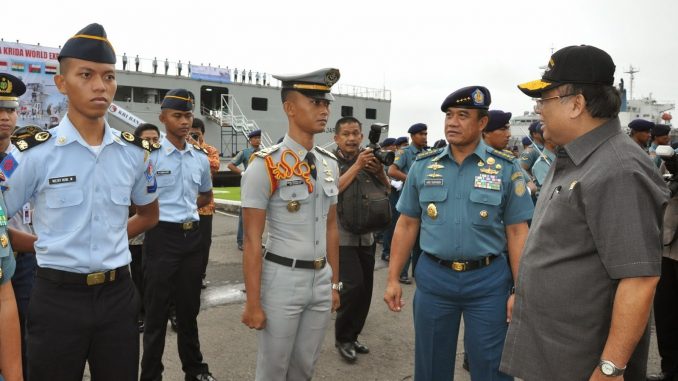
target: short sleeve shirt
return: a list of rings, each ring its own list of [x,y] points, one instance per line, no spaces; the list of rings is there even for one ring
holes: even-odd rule
[[[232,158],[231,163],[237,166],[242,164],[245,170],[246,170],[248,166],[250,161],[251,155],[255,152],[253,148],[249,147],[242,150]]]
[[[419,156],[410,170],[396,207],[400,213],[420,220],[420,245],[423,251],[448,260],[470,260],[492,255],[507,254],[506,225],[521,223],[530,219],[533,211],[533,204],[527,191],[523,175],[511,156],[493,149],[481,141],[473,152],[459,165],[454,159],[449,146]]]
[[[417,156],[422,150],[418,148],[412,144],[410,144],[403,149],[397,151],[395,157],[393,165],[406,174],[408,174],[409,170],[413,164]]]
[[[309,151],[286,134],[281,143],[260,151],[251,162],[241,181],[241,204],[243,208],[252,208],[266,210],[268,233],[266,248],[270,252],[290,258],[305,260],[312,260],[327,255],[327,219],[330,206],[336,204],[338,199],[338,183],[339,171],[337,163],[332,154],[317,147]],[[304,164],[307,154],[313,155],[317,173],[315,181]]]
[[[517,377],[538,380],[574,380],[587,379],[599,360],[609,332],[614,298],[618,281],[625,277],[659,276],[662,252],[661,225],[663,211],[668,199],[668,190],[647,154],[622,132],[619,120],[615,118],[560,148],[542,187],[521,261],[516,288],[516,300],[502,358],[501,371]]]
[[[534,164],[540,155],[539,151],[544,149],[543,146],[538,145],[537,146],[535,142],[532,146],[522,152],[519,158],[520,164],[525,168],[531,169]],[[536,145],[538,149],[535,148],[535,144]]]

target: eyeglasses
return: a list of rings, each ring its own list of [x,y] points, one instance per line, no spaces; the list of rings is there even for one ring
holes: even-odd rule
[[[537,113],[541,111],[545,102],[549,100],[566,98],[567,97],[579,95],[575,93],[570,93],[572,94],[560,95],[544,98],[538,98],[540,99],[535,98],[534,101],[536,102],[534,106],[534,111]]]

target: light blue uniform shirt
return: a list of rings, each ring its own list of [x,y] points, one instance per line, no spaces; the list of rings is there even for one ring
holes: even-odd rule
[[[393,164],[399,169],[407,175],[416,158],[417,154],[423,151],[417,148],[412,144],[411,144],[401,150],[398,150],[396,153],[395,159]]]
[[[159,150],[155,167],[158,189],[158,198],[160,206],[160,221],[177,223],[199,220],[197,205],[198,193],[209,192],[212,188],[212,183],[208,157],[201,149],[187,143],[182,151],[177,149],[168,139],[164,139]]]
[[[113,269],[129,264],[131,260],[126,229],[130,204],[146,205],[157,199],[154,190],[148,185],[153,183],[154,176],[148,162],[149,155],[147,151],[124,140],[119,131],[112,129],[106,122],[99,154],[84,141],[66,115],[58,126],[50,131],[52,135],[49,140],[21,152],[13,151],[12,156],[16,161],[16,168],[7,177],[6,184],[8,188],[4,193],[8,215],[13,216],[32,198],[34,207],[33,224],[38,239],[35,244],[38,266],[78,273],[88,273]]]
[[[527,191],[522,172],[509,155],[493,149],[481,141],[475,151],[459,165],[454,161],[449,146],[420,156],[410,170],[397,205],[398,212],[421,220],[420,246],[424,251],[446,260],[475,259],[490,255],[501,255],[507,253],[506,225],[521,223],[530,219],[533,212],[533,204]]]
[[[236,166],[242,164],[245,170],[246,170],[249,164],[251,156],[254,152],[255,152],[253,147],[249,147],[240,151],[230,162]]]
[[[540,188],[543,184],[550,168],[556,157],[554,153],[544,147],[543,154],[535,162],[531,170],[534,177],[538,185]],[[547,156],[545,159],[543,155]]]

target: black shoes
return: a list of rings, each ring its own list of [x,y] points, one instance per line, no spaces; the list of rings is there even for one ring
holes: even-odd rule
[[[402,276],[399,278],[399,282],[403,284],[408,284],[406,285],[412,284],[412,280],[407,276]]]
[[[356,353],[363,354],[368,354],[369,352],[369,348],[357,340],[353,342],[353,345]]]
[[[192,377],[186,377],[186,380],[195,381],[216,381],[216,379],[209,373],[203,373]]]
[[[335,344],[341,356],[347,361],[351,363],[355,362],[357,358],[356,355],[356,351],[353,343],[349,342],[342,343],[336,342]]]

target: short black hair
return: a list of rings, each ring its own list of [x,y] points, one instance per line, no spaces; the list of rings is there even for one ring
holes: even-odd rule
[[[136,137],[140,137],[143,132],[148,130],[152,130],[158,133],[159,137],[160,136],[160,132],[158,127],[156,125],[149,123],[142,123],[135,129],[134,134]]]
[[[287,100],[288,96],[293,90],[291,89],[282,89],[281,92],[281,100],[283,104],[286,100]]]
[[[354,117],[350,116],[344,116],[337,121],[335,125],[335,135],[339,134],[341,129],[341,125],[346,124],[354,123],[358,124],[361,131],[362,133],[362,125],[360,121]]]
[[[194,117],[191,128],[195,128],[200,129],[203,135],[205,134],[205,127],[204,123],[201,119],[197,118]]]
[[[607,119],[617,117],[621,107],[621,96],[619,91],[616,87],[607,85],[570,84],[567,84],[562,87],[560,94],[581,94],[586,101],[586,109],[593,118],[602,118]]]

